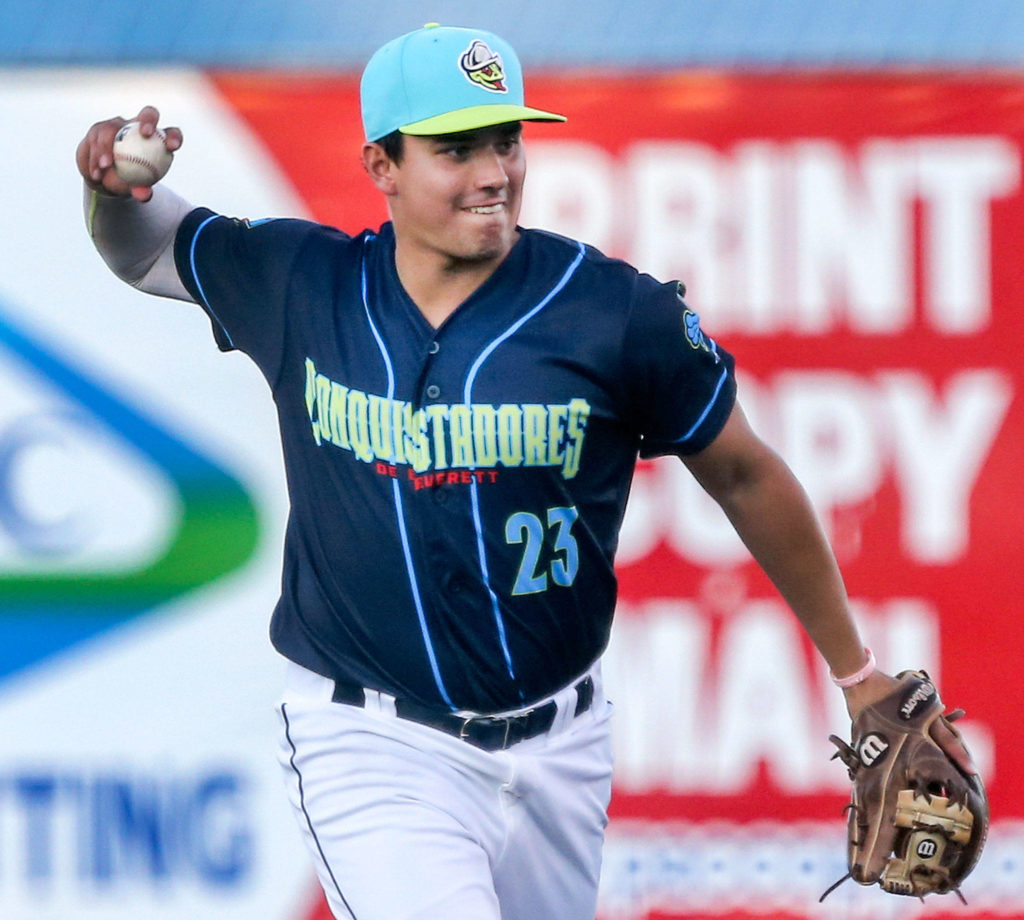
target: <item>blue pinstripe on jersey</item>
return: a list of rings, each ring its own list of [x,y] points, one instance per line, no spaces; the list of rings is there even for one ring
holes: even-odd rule
[[[724,367],[717,383],[713,393],[707,405],[701,414],[688,431],[681,438],[677,439],[676,443],[682,443],[688,440],[698,431],[717,402],[720,393],[728,377],[728,369]]]
[[[220,215],[213,215],[203,221],[197,229],[192,239],[189,252],[190,266],[191,272],[204,306],[209,314],[217,323],[224,335],[229,345],[236,346],[227,330],[210,305],[197,271],[196,260],[196,245],[201,232]]]
[[[498,347],[547,306],[551,301],[565,286],[579,267],[586,252],[584,244],[578,243],[579,252],[558,282],[541,301],[484,348],[471,367],[467,376],[464,392],[464,403],[469,407],[472,403],[472,388],[479,370],[494,351]],[[515,681],[515,670],[507,640],[505,626],[497,596],[492,586],[487,562],[484,537],[480,514],[478,486],[475,480],[470,485],[471,498],[482,580],[490,598],[495,622],[509,677]]]
[[[398,480],[393,480],[392,487],[397,519],[404,558],[418,620],[435,684],[442,698],[451,709],[455,709],[442,678],[426,620],[425,611],[412,557],[405,520],[405,511]],[[363,305],[371,331],[380,351],[386,367],[388,380],[387,395],[388,399],[394,399],[395,381],[392,362],[386,346],[373,320],[369,309],[365,251],[365,247],[377,237],[368,233],[364,246],[364,255],[361,265],[361,290]],[[396,453],[393,441],[390,461],[394,462]],[[392,440],[396,434],[392,430]]]

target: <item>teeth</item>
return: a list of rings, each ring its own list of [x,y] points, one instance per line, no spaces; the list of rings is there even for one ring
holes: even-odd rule
[[[503,207],[501,203],[493,205],[487,206],[470,207],[468,210],[473,213],[484,214],[491,214],[498,213]]]

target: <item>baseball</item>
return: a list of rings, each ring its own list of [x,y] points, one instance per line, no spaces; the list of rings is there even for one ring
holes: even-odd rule
[[[113,146],[114,166],[117,175],[130,186],[152,186],[166,174],[173,159],[173,154],[165,147],[165,133],[158,129],[150,138],[140,134],[140,122],[129,122],[119,129],[115,137]]]

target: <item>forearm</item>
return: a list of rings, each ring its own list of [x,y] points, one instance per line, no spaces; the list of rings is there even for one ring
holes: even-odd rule
[[[697,455],[686,458],[686,464],[703,488],[716,500],[749,550],[794,612],[835,675],[845,676],[858,671],[865,662],[863,645],[849,608],[845,587],[833,553],[807,495],[785,462],[752,431],[738,403],[722,431],[711,445]]]
[[[189,203],[164,186],[156,185],[151,200],[143,203],[133,198],[104,195],[84,187],[84,202],[86,224],[93,242],[104,261],[116,276],[144,292],[187,301],[194,301],[178,277],[174,262],[174,241],[179,224],[192,209]]]

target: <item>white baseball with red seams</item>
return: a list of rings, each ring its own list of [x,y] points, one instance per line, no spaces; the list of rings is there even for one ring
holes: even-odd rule
[[[163,131],[157,129],[153,135],[146,137],[140,132],[140,123],[136,121],[125,124],[116,134],[113,146],[114,166],[117,175],[130,186],[152,186],[166,174],[173,159],[173,154],[166,148],[165,141],[166,137]]]

